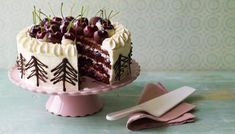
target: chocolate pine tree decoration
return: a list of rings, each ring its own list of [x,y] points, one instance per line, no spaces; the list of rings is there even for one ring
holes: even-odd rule
[[[46,79],[48,79],[47,75],[46,77],[47,73],[44,69],[49,67],[47,66],[37,59],[36,57],[32,56],[30,60],[26,65],[26,70],[33,68],[31,71],[31,74],[26,78],[29,79],[34,76],[36,77],[36,85],[39,86],[39,82],[40,80],[44,82],[46,82]]]
[[[121,78],[121,77],[124,72],[125,68],[129,67],[128,68],[130,73],[130,61],[131,63],[130,54],[128,57],[124,56],[123,57],[120,53],[119,57],[114,66],[114,70],[116,75],[115,78],[115,80],[119,80],[120,82]]]
[[[54,76],[56,76],[52,79],[50,80],[54,83],[52,84],[55,84],[62,81],[63,85],[63,91],[66,91],[66,87],[65,83],[67,82],[75,86],[77,84],[74,82],[78,82],[78,73],[69,62],[67,58],[64,58],[60,64],[58,66],[51,70],[51,72],[54,72]]]
[[[25,63],[26,59],[23,57],[21,53],[19,54],[21,55],[17,56],[17,62],[16,60],[17,66],[18,71],[19,70],[21,75],[21,79],[22,79],[25,73]]]

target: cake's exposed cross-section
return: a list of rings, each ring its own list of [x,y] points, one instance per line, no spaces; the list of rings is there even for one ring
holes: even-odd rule
[[[45,68],[48,68],[48,66],[44,64],[36,58],[37,57],[32,56],[28,63],[26,65],[26,70],[30,70],[28,69],[34,68],[31,70],[31,74],[26,78],[29,79],[34,76],[36,77],[36,85],[39,86],[39,80],[44,81],[42,82],[46,82],[46,79],[48,79],[47,75],[46,77],[47,73],[45,70]]]
[[[78,81],[78,73],[69,62],[67,58],[64,58],[60,64],[58,66],[51,70],[51,72],[53,72],[55,77],[52,79],[50,80],[54,83],[52,84],[55,84],[62,81],[63,85],[63,91],[66,91],[66,87],[65,83],[67,82],[75,86]]]

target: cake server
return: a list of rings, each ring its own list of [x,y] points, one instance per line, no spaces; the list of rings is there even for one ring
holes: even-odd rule
[[[137,112],[143,111],[158,117],[162,115],[175,106],[181,102],[195,91],[197,89],[191,88],[193,87],[184,86],[161,96],[157,97],[139,105],[132,107],[119,111],[111,113],[106,115],[106,119],[109,120],[117,120],[121,118],[125,117],[132,113]]]

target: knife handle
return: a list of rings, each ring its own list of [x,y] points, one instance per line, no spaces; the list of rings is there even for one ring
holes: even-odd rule
[[[138,106],[133,106],[135,107],[128,108],[115,112],[111,113],[106,115],[106,119],[111,121],[119,119],[127,116],[132,113],[140,111],[142,111],[140,107]]]

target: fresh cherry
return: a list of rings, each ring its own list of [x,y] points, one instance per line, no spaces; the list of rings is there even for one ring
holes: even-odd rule
[[[75,27],[74,28],[76,35],[78,35],[79,36],[84,34],[83,29],[83,27],[79,26]]]
[[[36,37],[38,31],[41,31],[40,25],[35,25],[32,27],[31,28],[29,32],[29,35],[34,38]]]
[[[79,26],[85,28],[88,24],[88,19],[84,17],[80,17],[82,18],[78,18],[76,21],[75,19],[74,26],[77,27]]]
[[[89,25],[97,25],[95,24],[99,21],[101,21],[102,24],[103,19],[100,17],[96,16],[91,18],[89,23],[91,24]]]
[[[45,24],[46,23],[50,20],[48,18],[44,18],[40,23],[41,26],[44,26]]]
[[[38,39],[42,39],[46,36],[47,32],[45,31],[38,31],[36,37]]]
[[[61,22],[63,21],[52,21],[54,20],[50,21],[50,24],[53,25],[61,25]]]
[[[48,32],[48,39],[47,37],[48,41],[48,42],[57,43],[61,43],[62,38],[63,34],[59,32],[55,32],[55,33],[50,32],[49,34]]]
[[[61,23],[62,19],[63,18],[58,17],[54,17],[53,16],[52,21],[55,22]]]
[[[55,24],[53,24],[45,26],[45,30],[49,32],[55,32],[60,31],[60,29],[59,25]]]
[[[45,28],[48,27],[48,28],[52,25],[57,25],[57,26],[61,25],[61,23],[56,21],[51,20],[47,20],[49,21],[45,22],[44,26]]]
[[[75,18],[72,16],[66,16],[64,21],[68,21],[69,22],[73,20]]]
[[[69,22],[68,21],[64,21],[60,26],[60,29],[61,33],[66,33],[67,32],[67,28],[69,24]]]
[[[94,35],[94,40],[99,44],[101,44],[105,38],[108,38],[108,32],[104,30],[99,30],[95,32]]]
[[[65,40],[66,39],[75,40],[75,34],[71,32],[66,32],[64,35]]]
[[[113,25],[109,25],[105,27],[104,26],[104,30],[108,32],[108,35],[109,37],[113,35],[115,31]]]
[[[111,21],[107,19],[105,19],[102,23],[103,27],[107,27],[111,25]]]
[[[85,36],[89,37],[93,37],[94,32],[98,30],[97,26],[93,25],[90,25],[86,26],[83,30]]]

